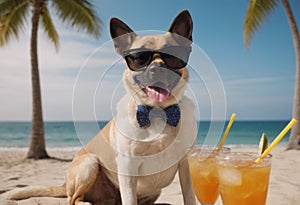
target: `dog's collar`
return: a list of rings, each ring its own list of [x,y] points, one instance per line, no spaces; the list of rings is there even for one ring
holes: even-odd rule
[[[174,104],[164,109],[156,108],[154,108],[150,106],[138,105],[137,107],[136,118],[138,123],[140,127],[148,127],[150,124],[152,119],[155,118],[161,118],[168,124],[174,127],[176,127],[180,119],[180,115],[181,115],[179,106],[178,104]]]

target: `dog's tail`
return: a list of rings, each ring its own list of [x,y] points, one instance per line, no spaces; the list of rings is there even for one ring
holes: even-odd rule
[[[26,199],[32,197],[65,197],[67,196],[66,191],[66,187],[64,183],[63,185],[55,187],[35,186],[30,186],[28,187],[15,189],[4,193],[0,195],[1,200],[2,199],[11,200],[19,200]]]

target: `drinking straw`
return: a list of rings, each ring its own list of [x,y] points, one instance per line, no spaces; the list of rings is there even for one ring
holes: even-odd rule
[[[234,112],[231,116],[230,120],[224,133],[220,143],[218,147],[218,151],[220,151],[222,148],[229,132],[234,120],[236,116],[236,115]]]
[[[263,160],[263,158],[267,156],[270,152],[282,139],[285,135],[292,127],[296,122],[297,121],[293,118],[288,124],[281,132],[273,141],[270,145],[262,154],[262,155],[254,162],[259,163]]]

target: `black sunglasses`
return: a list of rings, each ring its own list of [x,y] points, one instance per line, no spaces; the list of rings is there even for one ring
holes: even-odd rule
[[[125,50],[123,53],[123,58],[125,59],[128,66],[132,71],[137,71],[143,68],[145,68],[150,64],[153,59],[154,54],[159,54],[160,57],[164,62],[168,68],[173,69],[179,69],[185,67],[187,64],[188,59],[191,51],[191,47],[175,46],[171,46],[158,50],[154,50],[143,48],[133,49],[129,50]]]

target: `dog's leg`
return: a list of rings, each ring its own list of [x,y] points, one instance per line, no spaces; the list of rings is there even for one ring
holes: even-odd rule
[[[184,202],[185,205],[196,205],[196,203],[194,191],[192,185],[189,168],[188,161],[189,160],[185,159],[181,161],[179,165],[179,177],[182,191]]]
[[[84,197],[86,192],[91,188],[95,181],[97,177],[99,170],[99,165],[97,156],[92,154],[83,154],[85,155],[78,156],[74,158],[68,169],[66,177],[66,188],[68,199],[69,204],[72,205],[90,205],[92,204],[88,202],[84,202]]]
[[[132,176],[128,176],[119,174],[118,177],[120,190],[122,202],[122,205],[137,205],[137,198],[136,191],[137,181],[137,177]]]

